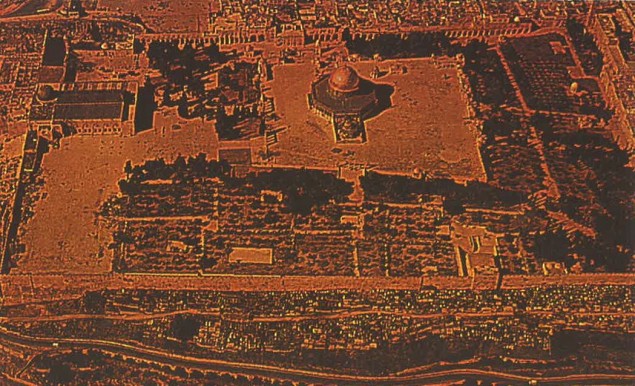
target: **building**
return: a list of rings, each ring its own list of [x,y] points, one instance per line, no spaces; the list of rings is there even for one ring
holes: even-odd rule
[[[629,31],[635,36],[635,25],[630,24],[626,16],[615,18],[609,14],[600,13],[591,20],[590,30],[594,35],[596,42],[604,57],[604,63],[599,78],[599,83],[609,106],[613,110],[614,114],[610,122],[614,139],[620,147],[628,151],[635,149],[635,141],[632,136],[635,131],[635,73],[635,60],[624,55],[617,33],[618,28],[624,31]],[[622,20],[624,25],[617,23]],[[622,15],[621,11],[615,14]]]
[[[500,257],[498,254],[498,235],[488,231],[484,226],[472,226],[454,222],[451,228],[451,236],[455,249],[459,276],[463,277],[467,276],[472,278],[472,289],[496,289],[500,285],[501,275],[500,265],[501,267]]]
[[[64,81],[67,72],[68,62],[69,47],[66,41],[63,37],[52,37],[47,30],[45,33],[41,65],[38,77],[38,83],[51,84],[60,83]]]
[[[363,121],[377,111],[379,104],[377,86],[369,80],[361,78],[352,67],[345,65],[336,69],[329,75],[322,77],[312,84],[311,92],[308,96],[309,105],[312,110],[332,123],[336,142],[363,142],[367,139]]]
[[[58,85],[40,84],[33,98],[29,115],[29,119],[32,129],[37,130],[43,137],[51,139],[57,137],[76,134],[93,135],[134,135],[134,121],[135,101],[137,93],[137,84],[133,82],[88,82]]]
[[[270,265],[273,264],[273,250],[270,248],[260,248],[238,247],[234,247],[229,255],[229,263],[235,263],[262,264],[266,264]]]

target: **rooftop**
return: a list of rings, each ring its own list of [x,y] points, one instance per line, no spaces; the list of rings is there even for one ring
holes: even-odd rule
[[[329,78],[329,84],[330,88],[336,91],[344,93],[348,93],[356,91],[359,89],[360,82],[360,78],[356,71],[352,67],[345,65],[338,68],[332,72]]]

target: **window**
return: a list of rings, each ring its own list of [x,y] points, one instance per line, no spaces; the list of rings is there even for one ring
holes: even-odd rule
[[[480,237],[478,236],[470,236],[470,243],[472,247],[472,252],[476,253],[477,252],[479,251],[481,246]]]

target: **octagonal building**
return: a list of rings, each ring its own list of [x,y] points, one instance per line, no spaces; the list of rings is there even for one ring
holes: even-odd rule
[[[316,80],[312,85],[308,99],[310,108],[319,115],[331,122],[336,142],[364,142],[366,138],[364,120],[374,113],[378,105],[377,87],[374,83],[366,79],[361,78],[353,68],[346,64],[337,68],[331,73]]]

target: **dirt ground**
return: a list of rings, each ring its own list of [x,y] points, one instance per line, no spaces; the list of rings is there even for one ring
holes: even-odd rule
[[[210,2],[191,0],[163,0],[159,1],[137,0],[124,1],[118,0],[98,0],[98,9],[106,9],[112,11],[117,11],[127,13],[132,13],[140,15],[146,25],[156,32],[187,32],[204,31],[207,27]]]
[[[53,149],[44,156],[41,168],[45,180],[44,197],[35,204],[33,218],[23,224],[21,243],[25,244],[26,252],[19,261],[15,272],[64,272],[89,273],[108,272],[111,267],[112,252],[106,248],[111,241],[111,232],[100,222],[97,213],[103,201],[118,191],[117,182],[124,176],[123,169],[126,161],[131,160],[133,164],[139,164],[146,160],[162,157],[169,162],[180,154],[186,157],[203,152],[213,157],[216,153],[217,141],[212,125],[208,122],[203,123],[199,121],[181,122],[170,111],[170,116],[156,119],[156,129],[130,137],[100,136],[77,136],[63,139],[60,149]],[[177,122],[180,126],[176,131],[171,127]]]

